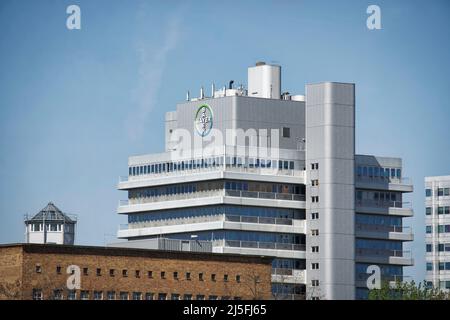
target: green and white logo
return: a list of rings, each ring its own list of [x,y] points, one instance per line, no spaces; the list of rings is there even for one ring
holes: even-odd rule
[[[202,104],[198,109],[196,114],[194,123],[196,130],[199,135],[203,137],[207,135],[208,135],[212,128],[213,124],[213,115],[212,110],[209,105],[205,104]]]

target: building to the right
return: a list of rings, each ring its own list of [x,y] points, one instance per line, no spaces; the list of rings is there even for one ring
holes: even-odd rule
[[[429,286],[438,287],[443,290],[450,290],[450,175],[442,176],[425,177],[425,183],[426,243],[426,281]]]

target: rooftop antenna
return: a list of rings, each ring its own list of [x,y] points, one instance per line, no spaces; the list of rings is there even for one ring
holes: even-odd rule
[[[204,99],[204,92],[203,85],[200,90],[200,99]]]
[[[214,98],[215,96],[215,86],[214,81],[211,86],[211,97]]]
[[[229,83],[229,89],[232,89],[234,81],[235,80],[231,80]]]
[[[190,93],[191,92],[187,91],[186,96],[186,101],[190,101]]]

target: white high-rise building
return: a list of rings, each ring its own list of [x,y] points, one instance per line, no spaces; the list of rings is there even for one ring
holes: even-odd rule
[[[428,285],[445,290],[450,290],[450,175],[446,176],[425,177],[425,210],[426,216],[425,220],[426,224],[426,280]]]
[[[119,245],[134,247],[150,247],[156,245],[182,250],[199,250],[273,257],[272,291],[275,299],[363,299],[367,297],[368,267],[375,264],[380,267],[382,280],[402,280],[404,267],[414,264],[410,253],[403,249],[403,242],[413,240],[412,230],[404,225],[404,218],[413,216],[412,206],[404,201],[404,194],[413,191],[412,183],[403,176],[402,159],[355,154],[355,84],[327,82],[306,85],[305,95],[291,95],[281,90],[281,67],[258,63],[248,69],[248,89],[228,87],[207,94],[202,90],[199,98],[187,96],[187,100],[176,105],[176,110],[166,113],[166,152],[129,157],[128,176],[121,179],[118,188],[127,192],[127,199],[120,202],[117,213],[127,215],[129,223],[118,230],[118,237],[129,241]],[[241,130],[237,138],[229,139],[234,130]],[[187,148],[184,143],[193,141]]]
[[[46,207],[41,210],[35,215],[31,217],[25,216],[24,222],[26,227],[25,232],[26,243],[55,244],[73,245],[75,240],[75,228],[77,221],[75,216],[70,216],[64,213],[51,202],[49,202]]]

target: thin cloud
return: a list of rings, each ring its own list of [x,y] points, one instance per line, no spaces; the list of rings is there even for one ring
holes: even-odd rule
[[[181,28],[181,23],[184,7],[180,6],[169,18],[165,27],[165,31],[163,37],[164,41],[156,50],[152,43],[142,41],[138,44],[137,49],[139,57],[138,81],[138,85],[134,93],[134,97],[137,107],[130,115],[128,123],[128,131],[129,137],[133,140],[138,140],[143,134],[146,122],[155,106],[157,101],[158,93],[160,89],[163,75],[170,52],[175,49],[180,38]]]

